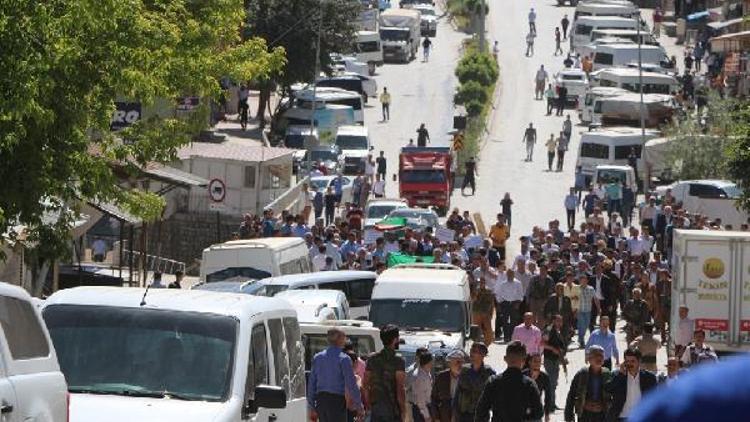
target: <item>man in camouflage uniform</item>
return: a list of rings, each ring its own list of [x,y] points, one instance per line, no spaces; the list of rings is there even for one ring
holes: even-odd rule
[[[363,389],[367,403],[370,403],[371,411],[371,422],[401,422],[403,417],[406,413],[405,402],[405,360],[396,352],[399,342],[399,329],[395,325],[387,324],[380,329],[380,336],[384,346],[382,350],[372,355],[367,361],[366,371],[363,381]]]
[[[473,323],[479,327],[483,335],[483,340],[484,344],[492,344],[494,338],[494,334],[491,321],[494,308],[494,293],[486,287],[486,278],[480,277],[477,287],[472,295],[473,297],[472,311],[473,315]]]
[[[642,333],[644,324],[652,319],[647,304],[641,297],[642,293],[640,288],[635,288],[632,293],[633,297],[625,306],[623,309],[623,316],[627,323],[626,330],[626,341],[629,344]]]
[[[490,377],[496,374],[494,370],[488,366],[484,366],[484,360],[488,352],[487,346],[482,343],[477,342],[472,345],[470,352],[470,359],[471,363],[463,368],[459,378],[455,401],[456,407],[457,418],[456,422],[474,422],[475,418],[475,411],[485,385]]]

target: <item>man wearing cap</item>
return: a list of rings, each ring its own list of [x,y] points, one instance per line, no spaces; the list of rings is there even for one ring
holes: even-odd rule
[[[507,346],[504,359],[508,367],[501,375],[491,377],[490,381],[485,385],[477,406],[475,422],[494,422],[540,420],[544,414],[540,393],[534,381],[522,374],[522,369],[526,360],[526,350],[522,342],[514,341]],[[490,419],[490,411],[492,411],[492,419]]]
[[[431,415],[433,422],[452,422],[455,420],[454,409],[454,398],[457,392],[459,379],[465,359],[465,355],[463,351],[459,350],[453,350],[447,356],[448,364],[448,368],[437,374],[434,381],[431,398]]]
[[[588,367],[581,368],[574,376],[567,397],[563,419],[567,422],[574,422],[576,419],[581,422],[603,422],[609,403],[609,396],[603,387],[611,380],[611,374],[609,370],[603,367],[604,357],[604,350],[599,346],[593,345],[588,352]]]
[[[490,377],[496,374],[494,370],[488,366],[484,366],[484,360],[488,352],[487,346],[480,342],[476,342],[472,344],[470,351],[470,364],[463,367],[459,378],[455,401],[457,414],[456,422],[474,422],[478,402],[485,385]]]

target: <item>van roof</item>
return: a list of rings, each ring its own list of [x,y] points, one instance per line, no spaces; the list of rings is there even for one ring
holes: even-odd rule
[[[200,290],[164,289],[150,289],[146,295],[144,309],[158,309],[205,313],[234,316],[245,316],[267,311],[288,310],[291,314],[295,311],[288,303],[279,299],[240,294],[215,292]],[[45,307],[60,304],[121,307],[132,308],[139,308],[145,292],[144,288],[87,286],[61,290],[50,296],[46,301]]]
[[[418,11],[412,9],[406,8],[388,8],[380,14],[381,17],[394,16],[401,16],[416,17],[420,16]]]
[[[405,298],[435,299],[437,300],[449,298],[462,297],[467,286],[467,275],[465,271],[457,267],[446,264],[413,264],[409,265],[401,265],[385,270],[377,279],[372,295],[372,299]]]
[[[638,44],[634,43],[616,43],[614,44],[606,44],[598,45],[597,48],[596,53],[603,52],[607,52],[612,53],[616,51],[629,51],[638,50]],[[658,45],[641,44],[641,50],[662,51],[662,47]]]
[[[309,125],[288,125],[286,128],[285,135],[301,135],[305,136],[311,134],[311,129]],[[313,128],[312,133],[314,136],[318,136],[317,128]]]
[[[323,303],[327,303],[328,307],[334,307],[339,300],[346,299],[345,295],[342,291],[329,289],[317,289],[315,290],[286,290],[275,295],[274,297],[278,299],[283,299],[295,305],[310,305]]]
[[[600,79],[604,76],[629,77],[639,77],[639,72],[637,68],[624,68],[619,67],[615,68],[606,68],[601,70],[597,72],[596,77]],[[643,71],[642,76],[644,77],[662,79],[673,81],[676,83],[677,81],[674,77],[662,73],[654,72]]]
[[[354,125],[344,125],[338,127],[337,131],[337,135],[361,136],[368,136],[368,129],[366,126]]]
[[[581,16],[576,19],[576,24],[580,23],[585,24],[607,23],[620,22],[631,22],[636,23],[636,19],[617,16]]]
[[[628,165],[598,165],[594,168],[597,170],[616,170],[631,171],[632,169],[633,168]]]
[[[290,286],[300,284],[314,284],[319,282],[336,281],[342,281],[360,278],[371,278],[375,279],[377,276],[376,272],[367,271],[341,270],[343,271],[323,271],[311,273],[297,274],[293,274],[263,279],[261,283],[269,285],[288,285]]]
[[[585,132],[582,133],[581,139],[587,138],[591,139],[614,138],[612,139],[625,138],[630,139],[641,136],[641,129],[632,127],[606,127],[603,128]],[[660,136],[660,132],[652,129],[646,129],[645,132],[647,137],[656,137]]]
[[[0,282],[0,295],[5,296],[16,298],[27,302],[31,301],[31,297],[27,291],[22,288],[18,286],[2,282]]]
[[[356,92],[334,87],[317,87],[315,90],[315,97],[317,101],[335,100],[345,98],[349,99],[354,97],[361,98],[360,94]],[[313,88],[306,88],[294,93],[295,98],[303,100],[312,101],[313,97]]]
[[[223,249],[259,248],[278,249],[282,249],[304,244],[304,240],[296,237],[271,237],[267,238],[248,239],[228,241],[223,243],[213,245],[203,250],[205,251]]]
[[[623,94],[630,92],[622,88],[614,87],[591,87],[589,93],[594,95],[603,96],[615,96]]]
[[[695,179],[691,180],[683,180],[676,182],[676,184],[683,183],[698,183],[710,185],[717,187],[735,186],[736,183],[728,180],[714,179]]]

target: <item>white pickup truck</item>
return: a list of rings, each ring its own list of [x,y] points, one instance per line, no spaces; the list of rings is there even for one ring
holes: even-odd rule
[[[23,422],[30,421],[53,422],[68,422],[68,395],[66,381],[61,371],[47,330],[31,297],[21,288],[0,282],[0,422]]]

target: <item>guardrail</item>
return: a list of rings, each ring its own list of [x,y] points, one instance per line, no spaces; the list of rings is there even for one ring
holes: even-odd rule
[[[304,201],[300,201],[300,193],[303,188],[303,184],[309,182],[309,177],[303,177],[296,185],[289,189],[265,207],[274,210],[277,214],[281,215],[281,211],[286,210],[294,215],[301,213],[304,207]]]

